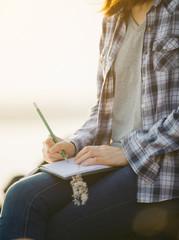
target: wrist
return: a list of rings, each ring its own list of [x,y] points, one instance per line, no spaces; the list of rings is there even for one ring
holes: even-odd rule
[[[122,147],[120,149],[121,154],[121,158],[122,158],[125,165],[129,165],[128,159],[127,159]]]
[[[76,154],[76,146],[73,142],[69,141],[70,146],[71,145],[72,152],[71,156],[72,155],[73,158]]]

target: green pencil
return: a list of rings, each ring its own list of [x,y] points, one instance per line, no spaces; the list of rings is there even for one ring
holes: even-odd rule
[[[33,104],[39,115],[47,128],[55,143],[58,143],[58,141],[52,131],[46,120],[40,110],[36,103],[34,102]],[[66,155],[62,149],[61,153],[64,159],[68,162],[67,156]]]

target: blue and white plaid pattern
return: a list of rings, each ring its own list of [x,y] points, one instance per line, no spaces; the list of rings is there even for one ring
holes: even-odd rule
[[[178,0],[157,0],[147,14],[142,56],[141,76],[142,80],[142,95],[141,102],[143,129],[135,131],[129,134],[122,139],[122,144],[124,152],[131,166],[138,176],[138,185],[137,202],[155,202],[167,200],[179,197],[179,7]],[[111,139],[112,125],[112,117],[114,90],[113,64],[118,51],[124,38],[126,30],[126,23],[116,14],[109,18],[103,18],[103,29],[100,44],[100,56],[97,80],[98,92],[98,102],[92,109],[89,120],[74,135],[70,140],[76,145],[77,153],[85,146],[92,145],[109,144]]]

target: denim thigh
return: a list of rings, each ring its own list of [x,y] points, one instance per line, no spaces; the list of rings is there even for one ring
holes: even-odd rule
[[[85,206],[76,206],[71,202],[67,204],[64,208],[54,214],[50,219],[48,223],[48,233],[47,238],[48,240],[63,239],[86,239],[84,240],[93,239],[121,239],[131,235],[132,224],[136,211],[137,206],[136,204],[137,178],[130,165],[106,174],[95,182],[89,187],[89,198]]]
[[[128,186],[134,186],[134,190],[130,191],[129,198],[136,195],[136,177],[130,166],[119,170],[86,176],[84,176],[84,179],[87,183],[89,190],[89,199],[86,205],[81,207],[78,207],[72,203],[72,190],[70,184],[70,180],[63,180],[61,179],[46,173],[40,173],[30,177],[23,179],[11,186],[6,195],[0,220],[0,239],[6,240],[16,238],[31,238],[40,240],[45,239],[47,235],[51,236],[51,228],[49,228],[49,219],[55,219],[55,215],[60,212],[61,220],[57,219],[56,225],[60,232],[67,228],[73,221],[72,213],[70,208],[72,207],[73,211],[76,211],[78,219],[81,219],[81,215],[85,211],[90,214],[92,205],[99,209],[101,205],[100,199],[97,201],[96,197],[100,195],[104,206],[106,207],[111,204],[111,200],[114,199],[114,204],[119,196],[125,201],[126,197],[119,194],[116,190],[120,184],[115,176],[120,175],[122,180],[122,175],[126,172],[130,172],[133,180],[131,181],[126,179],[126,184],[123,188],[123,192],[127,190]],[[56,230],[52,230],[53,233],[56,234]],[[120,170],[121,174],[117,174]],[[120,186],[124,185],[122,182]],[[58,225],[60,221],[61,226]],[[109,197],[110,201],[107,201]]]
[[[47,240],[61,239],[66,240],[72,239],[77,240],[97,240],[101,239],[106,240],[172,240],[177,240],[179,235],[179,230],[178,226],[179,218],[179,199],[174,199],[162,202],[152,203],[137,203],[136,199],[137,187],[137,177],[129,165],[105,175],[89,187],[89,198],[85,206],[76,206],[71,202],[67,204],[64,208],[57,212],[49,219],[48,223]]]
[[[45,238],[46,223],[48,218],[61,208],[71,201],[71,191],[70,184],[58,178],[46,173],[39,173],[30,177],[24,178],[11,186],[7,192],[5,198],[0,219],[0,239],[4,240],[9,239],[29,237],[40,240]]]

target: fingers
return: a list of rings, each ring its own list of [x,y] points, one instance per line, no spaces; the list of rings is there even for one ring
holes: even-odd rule
[[[59,159],[58,159],[49,154],[45,154],[44,157],[44,161],[48,162],[49,163],[55,162],[61,160]]]
[[[45,161],[49,162],[53,162],[57,161],[64,160],[64,158],[62,154],[61,153],[57,153],[51,154],[47,151],[48,152],[43,152],[43,156]],[[66,155],[68,159],[68,154],[66,154]]]
[[[116,159],[116,154],[118,159],[118,154],[115,153],[116,149],[107,145],[102,145],[100,146],[88,146],[82,149],[77,155],[75,159],[75,163],[78,164],[82,164],[82,166],[86,166],[96,164],[113,165],[119,164],[118,163]]]
[[[85,147],[76,155],[75,160],[76,163],[82,163],[80,162],[84,161],[89,158],[93,156],[94,146],[87,146]]]
[[[61,150],[61,143],[56,143],[56,144],[49,148],[49,153],[51,153],[51,154],[59,152],[63,150],[62,148]]]
[[[81,164],[82,166],[86,166],[99,164],[103,164],[102,161],[103,163],[103,159],[99,157],[96,157],[92,158],[86,161]]]
[[[46,139],[43,143],[43,148],[44,152],[47,151],[52,154],[61,152],[63,150],[61,146],[61,143],[63,142],[55,143],[52,137],[50,135],[49,138]],[[60,139],[59,137],[58,139]]]
[[[75,158],[75,163],[79,164],[86,160],[90,158],[90,153],[87,152],[87,153],[78,158],[77,161]]]
[[[101,147],[99,146],[87,146],[81,150],[76,156],[75,159],[75,163],[78,164],[79,164],[90,158],[93,158],[93,161],[90,160],[89,163],[94,164],[95,164],[97,160],[97,156],[98,158],[101,154]]]
[[[84,147],[76,156],[75,159],[77,160],[78,159],[85,154],[88,153],[90,157],[93,157],[98,150],[99,148],[99,146],[88,146]]]
[[[49,148],[53,146],[55,143],[52,137],[50,137],[46,139],[43,143],[47,145],[48,148],[49,146]]]
[[[43,143],[43,149],[42,149],[44,160],[48,162],[52,162],[62,160],[64,159],[61,153],[61,149],[58,143],[56,144],[51,136],[49,136]],[[52,152],[50,152],[48,151],[52,148]],[[57,138],[60,140],[63,140],[59,138]],[[55,148],[52,147],[54,147],[55,145]]]

